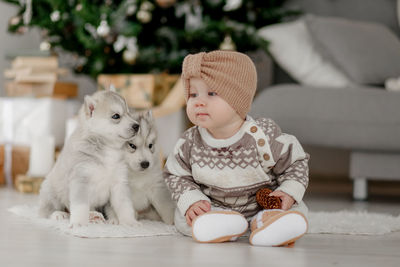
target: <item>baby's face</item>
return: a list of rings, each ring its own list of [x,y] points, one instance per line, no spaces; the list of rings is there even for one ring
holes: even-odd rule
[[[189,118],[192,123],[201,127],[205,128],[210,131],[212,134],[214,130],[218,130],[238,120],[242,120],[236,112],[225,100],[220,97],[210,88],[207,85],[201,78],[190,78],[190,88],[186,111]]]

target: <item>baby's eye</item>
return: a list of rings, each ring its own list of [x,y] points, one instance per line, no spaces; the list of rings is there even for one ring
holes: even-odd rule
[[[197,97],[197,94],[195,93],[190,93],[189,95],[190,99],[192,97]]]
[[[208,92],[208,95],[211,96],[215,96],[218,94],[215,92]]]

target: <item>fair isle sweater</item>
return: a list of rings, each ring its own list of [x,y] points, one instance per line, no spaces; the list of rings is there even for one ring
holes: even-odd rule
[[[273,120],[263,118],[255,120],[248,116],[239,131],[233,136],[227,139],[214,139],[206,129],[196,126],[187,130],[178,141],[173,151],[168,158],[164,171],[164,179],[181,214],[185,215],[188,208],[194,203],[201,200],[207,200],[214,206],[233,210],[241,213],[248,219],[260,210],[255,197],[257,190],[267,187],[273,190],[280,190],[292,196],[297,203],[301,201],[308,184],[308,155],[294,136],[282,133],[280,128]]]

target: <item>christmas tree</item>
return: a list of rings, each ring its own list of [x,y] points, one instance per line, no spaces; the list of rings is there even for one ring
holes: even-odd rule
[[[155,73],[159,72],[180,73],[182,60],[189,53],[219,49],[232,49],[245,52],[267,47],[265,42],[257,37],[256,30],[266,25],[277,23],[290,16],[299,15],[298,10],[289,10],[283,7],[285,0],[254,0],[250,1],[234,0],[189,0],[185,1],[173,0],[55,0],[2,0],[18,6],[18,13],[10,18],[8,30],[13,33],[25,33],[29,28],[38,27],[41,31],[43,41],[40,48],[44,50],[49,49],[71,53],[74,59],[76,72],[88,74],[94,77],[101,73]]]

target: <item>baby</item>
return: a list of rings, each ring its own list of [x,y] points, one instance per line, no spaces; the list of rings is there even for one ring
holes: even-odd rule
[[[256,90],[257,78],[255,66],[249,57],[242,53],[223,51],[206,52],[186,56],[183,63],[182,76],[187,104],[187,114],[190,120],[195,126],[187,130],[178,141],[173,152],[168,158],[164,172],[164,178],[173,198],[177,203],[175,218],[176,229],[185,235],[192,236],[197,242],[218,242],[233,241],[246,232],[250,222],[251,234],[249,240],[251,244],[261,246],[280,246],[291,245],[307,231],[308,225],[306,217],[307,208],[302,199],[308,184],[308,155],[294,136],[282,133],[280,128],[273,120],[264,118],[254,120],[248,114]],[[256,203],[256,191],[266,187],[274,191],[270,194],[281,199],[282,209],[264,210]]]

